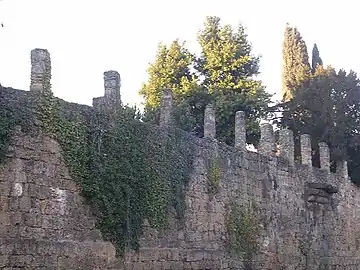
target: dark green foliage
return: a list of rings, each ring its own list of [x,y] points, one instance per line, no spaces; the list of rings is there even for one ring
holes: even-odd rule
[[[317,67],[319,66],[323,66],[323,63],[321,58],[319,52],[317,45],[318,44],[314,44],[312,52],[312,73],[314,74],[316,70]]]
[[[210,102],[215,103],[215,107],[217,119],[217,139],[230,145],[234,144],[234,116],[237,110],[244,110],[246,115],[247,135],[248,143],[257,144],[259,137],[259,118],[265,115],[270,96],[260,82],[254,78],[259,72],[259,58],[251,54],[251,47],[243,26],[239,25],[235,32],[230,25],[221,26],[219,17],[208,17],[203,28],[198,35],[198,40],[201,47],[201,53],[197,58],[180,46],[172,44],[169,49],[160,48],[155,61],[149,68],[149,80],[140,93],[145,97],[145,114],[144,121],[158,122],[159,114],[159,99],[162,89],[166,87],[173,89],[174,95],[176,122],[178,126],[198,136],[203,136],[203,115],[205,106]],[[179,58],[187,61],[180,61],[181,65],[175,65],[173,60]],[[154,98],[158,102],[151,102]]]
[[[252,55],[251,51],[252,47],[248,40],[244,27],[240,24],[235,31],[230,25],[220,26],[220,18],[216,17],[208,17],[205,22],[203,29],[198,33],[198,40],[202,50],[200,56],[197,58],[195,66],[200,78],[204,78],[201,84],[212,97],[215,102],[215,107],[217,131],[217,139],[231,145],[234,143],[234,118],[236,111],[241,110],[245,111],[247,136],[247,142],[257,145],[259,137],[259,119],[265,115],[268,104],[270,100],[270,96],[265,90],[261,83],[254,78],[259,72],[259,58]]]
[[[26,92],[22,92],[23,96],[20,98],[12,100],[8,99],[10,96],[15,97],[11,92],[18,91],[0,86],[0,163],[5,160],[8,148],[15,126],[21,126],[23,131],[29,131],[33,128],[35,115],[32,106],[26,106],[30,98],[31,101],[31,96],[24,93]]]
[[[316,44],[315,43],[312,52],[311,74],[309,74],[309,66],[305,43],[296,29],[287,25],[285,30],[284,51],[283,85],[284,103],[279,105],[285,110],[281,121],[283,126],[289,127],[294,131],[295,137],[295,153],[296,159],[300,159],[300,147],[299,142],[300,134],[306,133],[311,135],[313,152],[313,166],[320,166],[318,147],[319,142],[324,141],[328,143],[331,151],[332,169],[335,170],[335,164],[337,160],[345,159],[348,160],[349,170],[350,175],[353,181],[360,181],[360,140],[358,132],[360,111],[360,91],[359,80],[353,70],[348,73],[343,70],[337,72],[331,67],[325,69]]]
[[[83,195],[87,198],[98,219],[97,225],[106,240],[113,241],[120,255],[126,249],[135,249],[139,247],[139,236],[141,236],[144,219],[148,219],[152,226],[161,229],[166,227],[169,210],[175,210],[178,220],[182,221],[185,209],[185,192],[192,168],[193,158],[193,147],[186,133],[176,129],[168,134],[156,127],[137,121],[138,113],[136,109],[125,107],[119,111],[115,122],[109,122],[109,116],[91,111],[67,111],[68,107],[65,103],[53,96],[51,89],[43,89],[43,93],[32,100],[31,91],[24,99],[11,101],[0,96],[0,161],[4,160],[15,124],[20,125],[25,133],[37,122],[36,131],[40,126],[49,135],[55,137],[61,146],[64,158],[71,175],[81,186]],[[1,96],[4,90],[0,89]]]
[[[54,129],[55,134],[64,152],[64,156],[73,178],[81,184],[84,196],[89,200],[99,219],[98,225],[106,240],[112,241],[120,254],[127,248],[135,249],[139,247],[138,239],[142,232],[142,225],[146,217],[153,227],[162,228],[166,227],[169,209],[174,208],[180,221],[184,213],[184,201],[185,191],[192,165],[192,147],[188,140],[183,138],[184,134],[178,131],[167,135],[153,126],[147,125],[135,119],[137,115],[135,109],[124,107],[119,113],[114,124],[110,126],[106,115],[98,114],[87,124],[69,119],[60,118],[57,113]],[[58,105],[54,112],[64,110]]]
[[[198,86],[195,87],[189,92],[180,97],[175,101],[174,112],[174,116],[176,124],[184,130],[189,132],[194,135],[200,137],[203,135],[204,123],[204,113],[206,105],[215,101],[215,97],[209,94],[207,90],[204,87]]]
[[[291,101],[284,106],[286,111],[283,116],[282,123],[294,130],[296,134],[301,134],[306,133],[311,135],[313,143],[313,148],[314,152],[313,159],[314,165],[319,165],[317,149],[316,145],[323,140],[329,144],[331,152],[331,158],[333,162],[343,159],[350,159],[350,173],[354,166],[354,162],[358,163],[359,158],[358,150],[360,141],[358,133],[360,110],[360,81],[355,73],[351,71],[348,73],[342,70],[338,72],[331,68],[324,69],[319,65],[312,79],[307,79]]]
[[[291,99],[301,86],[304,81],[308,79],[311,75],[311,71],[309,63],[309,59],[306,45],[299,32],[297,28],[291,27],[287,23],[285,30],[283,48],[283,79],[282,92],[283,100],[287,101]]]
[[[13,110],[1,102],[0,105],[0,158],[0,162],[1,162],[5,159],[7,151],[8,145],[9,145],[13,129],[21,120],[16,117]]]
[[[217,136],[218,139],[230,145],[234,145],[235,132],[234,123],[235,115],[236,111],[244,111],[246,116],[245,126],[246,124],[246,139],[247,143],[254,144],[256,147],[260,138],[260,132],[259,123],[261,118],[266,116],[268,103],[269,103],[268,94],[260,91],[255,95],[248,95],[244,93],[230,92],[216,92],[216,102],[215,106],[216,114]]]

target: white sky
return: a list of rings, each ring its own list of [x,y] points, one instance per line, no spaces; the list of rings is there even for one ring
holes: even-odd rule
[[[357,27],[360,23],[359,9],[356,0],[345,0],[341,1],[327,0],[185,0],[178,1],[162,0],[25,0],[0,0],[0,19],[4,24],[4,28],[0,28],[0,81],[2,85],[25,90],[29,90],[30,76],[30,51],[35,48],[49,49],[52,61],[52,84],[55,95],[69,101],[91,105],[92,98],[103,95],[103,72],[112,69],[119,71],[122,81],[121,93],[123,102],[132,104],[141,102],[138,91],[147,78],[148,63],[154,59],[159,41],[168,43],[177,38],[187,41],[187,47],[196,53],[199,49],[196,39],[197,32],[202,26],[206,16],[215,15],[221,17],[223,23],[229,23],[235,26],[240,22],[244,24],[254,49],[254,53],[262,55],[260,64],[261,78],[270,93],[280,93],[281,81],[281,55],[284,29],[286,21],[297,27],[306,41],[310,52],[315,41],[318,45],[321,57],[326,65],[330,64],[335,67],[360,71],[360,59],[359,54],[360,42],[358,38]]]

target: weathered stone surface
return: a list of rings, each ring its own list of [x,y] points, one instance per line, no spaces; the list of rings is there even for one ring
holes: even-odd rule
[[[31,81],[30,90],[32,91],[36,91],[41,92],[45,89],[50,89],[51,85],[50,83],[51,77],[51,61],[49,52],[47,50],[38,48],[31,51]]]
[[[187,137],[187,143],[194,145],[194,169],[187,189],[185,219],[183,223],[170,216],[169,228],[159,231],[151,228],[148,222],[144,221],[145,228],[140,239],[140,251],[128,251],[123,258],[116,258],[114,245],[103,240],[101,233],[96,229],[94,216],[80,195],[79,188],[71,178],[64,162],[59,144],[53,139],[43,135],[39,128],[39,132],[24,133],[21,127],[15,128],[6,162],[0,165],[0,269],[108,269],[116,270],[135,269],[246,269],[242,254],[235,256],[229,253],[227,232],[229,204],[235,202],[245,206],[252,202],[257,205],[260,231],[256,238],[260,250],[254,254],[252,269],[264,270],[275,269],[293,270],[298,269],[360,269],[360,191],[348,180],[346,162],[341,163],[337,174],[309,166],[309,158],[302,164],[294,164],[286,158],[292,156],[292,143],[284,144],[290,152],[282,156],[275,156],[274,138],[271,126],[264,126],[260,153],[254,153],[220,144],[213,140]],[[219,160],[221,175],[217,192],[211,196],[208,192],[208,165],[215,152]],[[14,105],[28,102],[31,107],[31,93],[9,89],[0,89],[0,100]],[[67,109],[63,116],[85,121],[94,108],[73,104],[64,104]],[[207,138],[215,139],[215,120],[212,112],[208,111]],[[117,84],[112,82],[107,85],[116,88]],[[239,145],[245,142],[240,138]]]
[[[279,132],[279,139],[280,151],[280,155],[289,161],[289,165],[293,165],[294,163],[294,142],[293,133],[291,130],[287,129],[281,129]]]
[[[259,144],[259,152],[262,154],[267,155],[271,155],[275,153],[276,151],[275,137],[272,125],[269,123],[262,123],[260,126],[261,132],[261,136]]]
[[[204,138],[207,138],[212,140],[215,139],[216,135],[216,117],[215,113],[214,104],[208,104],[205,109],[204,116]]]
[[[246,138],[245,119],[245,113],[242,111],[237,111],[235,115],[235,148],[244,151],[246,146]]]
[[[120,92],[121,82],[120,74],[117,71],[112,70],[104,72],[104,96],[100,97],[93,98],[93,107],[98,110],[105,112],[110,115],[114,114],[120,108],[121,104],[121,96]]]
[[[312,150],[311,145],[311,136],[307,134],[303,134],[302,133],[300,143],[301,141],[301,162],[302,164],[311,166],[312,164],[312,159],[311,154]]]
[[[198,139],[190,140],[196,147],[195,170],[188,188],[185,227],[172,227],[162,233],[158,232],[147,225],[141,240],[141,249],[137,252],[128,252],[123,259],[115,259],[115,248],[109,243],[103,241],[100,233],[94,228],[95,221],[79,194],[78,189],[67,173],[59,173],[67,170],[59,152],[60,148],[56,141],[44,136],[33,138],[19,132],[13,139],[17,143],[12,146],[16,152],[26,152],[31,156],[48,156],[47,163],[41,159],[31,160],[13,156],[0,169],[1,202],[0,221],[1,225],[0,260],[1,267],[9,269],[25,268],[30,269],[215,269],[243,269],[242,258],[230,257],[226,247],[227,235],[226,231],[227,205],[234,200],[244,203],[253,199],[257,202],[263,217],[261,234],[257,237],[261,248],[253,263],[254,269],[276,269],[281,266],[285,269],[304,269],[307,261],[309,269],[318,269],[326,257],[327,264],[338,269],[354,269],[360,265],[359,251],[354,243],[354,238],[358,233],[356,216],[349,214],[358,209],[360,202],[354,195],[359,191],[349,182],[344,182],[341,175],[328,175],[328,180],[336,178],[339,184],[339,190],[332,185],[324,183],[326,179],[316,182],[317,173],[300,171],[292,171],[281,163],[281,156],[268,158],[257,153],[232,151],[228,146],[217,146],[218,155],[223,165],[219,191],[212,199],[207,193],[206,162],[211,156],[214,142],[201,143]],[[309,196],[305,202],[303,197],[307,190]],[[46,181],[39,181],[39,176],[45,177]],[[351,220],[352,227],[345,226]],[[307,208],[306,203],[315,205]],[[327,206],[334,203],[333,208]]]
[[[328,145],[324,142],[320,142],[322,143],[319,143],[320,161],[320,165],[321,169],[325,170],[326,171],[330,171],[330,153]]]
[[[172,91],[169,89],[164,89],[161,103],[160,118],[160,127],[167,129],[168,128],[173,124],[173,117],[172,113],[173,101]]]

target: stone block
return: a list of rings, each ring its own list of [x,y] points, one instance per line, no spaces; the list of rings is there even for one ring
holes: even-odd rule
[[[154,254],[152,250],[148,249],[142,249],[139,254],[139,260],[143,262],[150,261],[152,261],[154,258]]]
[[[271,261],[272,255],[279,255],[278,267],[285,263],[285,270],[294,270],[294,262],[304,267],[303,245],[311,238],[308,254],[309,269],[317,269],[324,252],[327,248],[330,263],[340,269],[358,269],[360,264],[356,238],[360,212],[359,189],[346,181],[345,172],[336,175],[329,172],[309,167],[309,141],[305,143],[307,156],[303,160],[305,165],[290,166],[289,161],[285,158],[245,152],[208,140],[188,137],[188,142],[194,144],[194,168],[186,196],[187,205],[182,231],[176,231],[180,222],[171,218],[166,233],[161,234],[148,227],[141,237],[140,253],[130,252],[126,254],[124,264],[111,264],[115,259],[115,251],[112,245],[105,242],[95,224],[91,208],[80,195],[80,189],[71,178],[62,158],[59,143],[42,135],[27,136],[18,129],[11,147],[12,152],[6,164],[0,164],[0,269],[102,269],[107,270],[148,269],[243,269],[242,260],[227,258],[226,244],[227,220],[228,209],[224,206],[234,201],[243,204],[253,201],[258,204],[261,230],[259,239],[262,255],[255,258],[254,268],[264,270],[272,267]],[[211,201],[207,192],[206,163],[213,150],[217,148],[222,161],[223,177],[220,189]],[[273,155],[273,138],[263,132],[263,150]],[[207,118],[207,137],[215,138],[214,117]],[[243,124],[238,120],[237,147],[243,147]],[[0,103],[8,95],[0,88]],[[106,95],[114,85],[110,80]],[[80,119],[79,112],[69,112]],[[29,93],[23,93],[26,101]],[[272,182],[264,182],[270,176]],[[266,197],[261,191],[266,188]],[[304,204],[304,200],[313,202]]]
[[[29,212],[31,208],[31,203],[30,198],[31,197],[23,196],[19,198],[19,211],[24,212]]]
[[[8,264],[9,256],[7,255],[0,255],[0,267],[1,269],[5,268]]]

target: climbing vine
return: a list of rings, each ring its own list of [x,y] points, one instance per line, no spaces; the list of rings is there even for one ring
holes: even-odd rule
[[[20,97],[15,98],[17,97],[12,93],[17,90],[10,89],[6,89],[0,86],[0,164],[4,161],[8,152],[8,149],[15,126],[21,126],[23,131],[29,131],[33,128],[34,122],[34,116],[32,104],[28,105],[29,99]],[[9,98],[11,95],[12,99]],[[25,98],[27,96],[24,94]]]
[[[107,115],[102,113],[92,112],[85,117],[88,121],[81,120],[77,117],[71,117],[63,113],[67,108],[62,108],[62,104],[50,94],[42,97],[40,111],[45,130],[55,136],[62,148],[64,157],[72,177],[81,185],[83,194],[90,202],[98,218],[98,227],[106,240],[113,241],[120,255],[125,249],[137,249],[139,245],[138,239],[142,232],[143,219],[148,219],[151,225],[156,228],[165,228],[167,224],[167,219],[170,208],[174,208],[180,221],[183,217],[185,206],[185,191],[192,168],[192,157],[193,151],[188,139],[184,138],[185,134],[180,131],[176,131],[166,134],[156,127],[145,124],[135,119],[137,114],[135,109],[124,107],[118,112],[111,125]]]
[[[208,172],[208,178],[207,176],[208,182],[208,191],[210,195],[212,195],[216,194],[219,190],[221,174],[221,171],[219,158],[216,154],[212,155],[210,160]]]
[[[4,160],[6,156],[7,150],[10,142],[12,131],[14,127],[19,121],[14,115],[13,111],[7,106],[4,105],[6,104],[0,104],[0,162]]]
[[[235,202],[230,205],[229,209],[229,213],[227,221],[228,241],[228,248],[231,255],[236,256],[240,256],[243,260],[245,265],[250,269],[254,256],[258,251],[259,247],[258,240],[260,231],[259,220],[257,213],[257,209],[255,203],[250,202],[246,205],[241,205]]]
[[[146,218],[154,228],[166,228],[169,211],[174,209],[178,219],[183,222],[185,206],[185,192],[192,169],[193,159],[193,148],[186,133],[176,130],[165,133],[158,127],[145,124],[137,120],[138,113],[135,109],[127,107],[120,109],[114,119],[110,124],[108,115],[96,112],[89,108],[82,111],[78,109],[72,111],[69,105],[54,97],[49,84],[43,88],[41,93],[24,92],[24,97],[9,101],[8,96],[14,97],[19,93],[4,93],[10,89],[0,89],[0,162],[5,160],[14,127],[18,125],[25,131],[32,129],[39,130],[39,126],[50,136],[54,137],[60,144],[66,164],[72,177],[82,189],[83,194],[91,205],[98,219],[97,225],[106,240],[113,241],[120,255],[127,249],[138,249],[140,237],[143,223]]]

